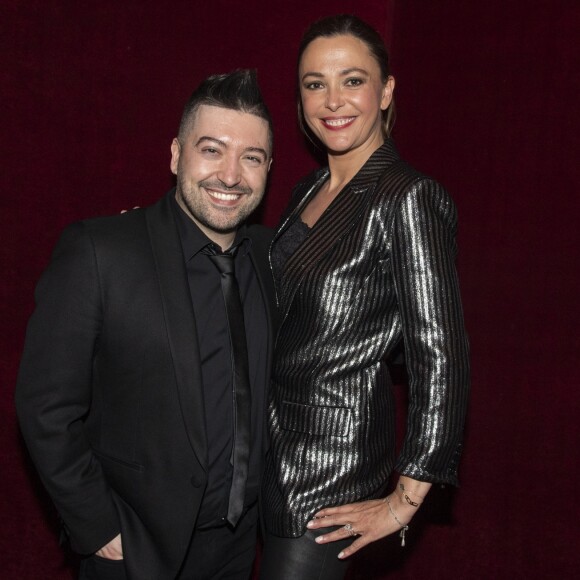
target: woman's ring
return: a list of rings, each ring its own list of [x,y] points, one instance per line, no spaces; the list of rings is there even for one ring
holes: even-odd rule
[[[348,532],[350,536],[356,536],[357,534],[354,530],[352,524],[350,523],[348,523],[344,525],[344,529]]]

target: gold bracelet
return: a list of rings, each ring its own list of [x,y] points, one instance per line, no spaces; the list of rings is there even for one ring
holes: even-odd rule
[[[401,539],[401,547],[405,547],[405,534],[409,527],[410,526],[402,524],[398,518],[393,510],[388,496],[385,497],[386,501],[388,505],[389,510],[391,514],[397,523],[401,528],[399,535]]]
[[[411,499],[407,494],[410,493],[417,496],[418,497],[423,500],[425,496],[420,496],[417,494],[413,492],[408,492],[406,491],[403,483],[399,483],[399,487],[401,490],[402,495],[406,502],[410,505],[414,507],[418,507],[423,502],[416,502],[412,500]]]

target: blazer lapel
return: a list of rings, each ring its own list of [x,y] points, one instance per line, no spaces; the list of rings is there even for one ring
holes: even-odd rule
[[[200,465],[207,471],[207,443],[200,357],[195,322],[185,267],[179,238],[170,204],[170,197],[174,194],[172,190],[168,195],[147,210],[147,224],[156,265],[167,328],[169,345],[172,356],[182,414],[189,440]]]
[[[274,241],[294,222],[312,197],[318,190],[327,178],[329,174],[328,168],[316,170],[315,173],[296,185],[289,203],[282,215],[278,228],[274,236]]]
[[[398,160],[398,156],[391,141],[387,141],[384,145],[377,149],[351,181],[346,185],[316,222],[308,237],[288,260],[285,266],[280,291],[283,307],[280,320],[284,319],[291,305],[293,298],[303,279],[321,259],[328,252],[342,239],[347,235],[360,220],[370,200],[378,179],[387,166]],[[297,191],[297,199],[288,217],[278,232],[276,238],[294,222],[328,176],[328,169],[316,174],[314,181],[303,184],[304,193]]]
[[[269,253],[270,243],[265,243],[255,238],[252,234],[250,229],[250,235],[252,238],[252,247],[250,252],[250,256],[257,276],[267,314],[269,327],[269,343],[273,338],[276,327],[277,319],[277,306],[275,300],[275,294],[274,283],[271,270],[269,266]]]

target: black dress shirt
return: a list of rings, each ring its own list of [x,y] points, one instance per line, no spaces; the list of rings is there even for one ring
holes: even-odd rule
[[[229,332],[219,273],[207,255],[201,251],[209,245],[216,246],[185,213],[173,198],[173,207],[183,252],[196,324],[200,353],[208,447],[208,482],[196,527],[202,528],[225,524],[232,475],[233,413],[232,373]],[[264,400],[267,381],[266,375],[267,321],[264,301],[250,255],[251,241],[245,234],[246,229],[243,225],[238,231],[233,246],[239,245],[235,258],[236,276],[243,306],[248,348],[250,382],[252,397],[252,443],[246,491],[245,507],[252,505],[258,497],[261,453],[264,419]]]

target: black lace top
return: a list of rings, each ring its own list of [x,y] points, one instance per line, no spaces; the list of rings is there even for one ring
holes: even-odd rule
[[[271,260],[271,264],[276,285],[280,285],[279,284],[286,262],[310,234],[311,228],[305,223],[301,219],[297,219],[280,237],[272,247]]]

